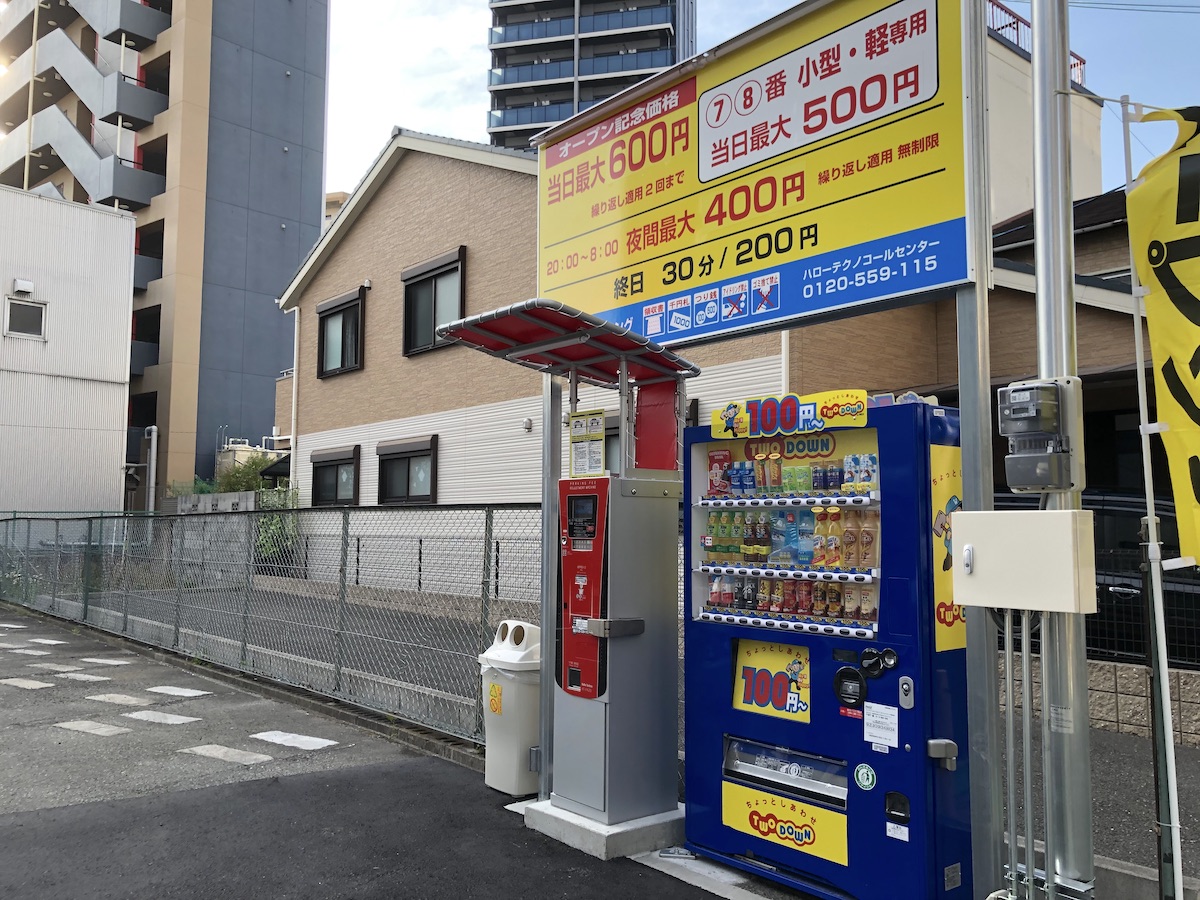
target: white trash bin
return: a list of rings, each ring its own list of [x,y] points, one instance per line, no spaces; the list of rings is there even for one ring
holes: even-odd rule
[[[493,644],[479,658],[482,680],[482,697],[486,744],[485,785],[513,796],[523,796],[538,793],[539,773],[530,770],[530,749],[539,743],[540,699],[540,627],[522,621],[507,620],[500,622]]]

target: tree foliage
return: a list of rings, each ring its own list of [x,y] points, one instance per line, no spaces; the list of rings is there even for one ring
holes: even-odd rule
[[[251,455],[244,460],[235,464],[216,476],[216,489],[218,493],[225,493],[263,490],[267,485],[265,479],[260,475],[261,471],[272,463],[272,459],[264,455],[255,453]]]

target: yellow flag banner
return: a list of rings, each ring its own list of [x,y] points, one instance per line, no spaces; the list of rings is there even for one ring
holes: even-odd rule
[[[1145,299],[1153,363],[1158,421],[1168,426],[1161,435],[1168,458],[1178,521],[1181,557],[1200,557],[1200,136],[1200,107],[1153,111],[1142,121],[1175,121],[1180,131],[1171,150],[1150,162],[1140,173],[1137,185],[1126,197],[1131,248],[1138,276],[1148,293]]]

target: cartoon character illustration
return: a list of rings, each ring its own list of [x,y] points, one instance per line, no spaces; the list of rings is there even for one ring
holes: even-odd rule
[[[736,403],[729,403],[725,409],[719,415],[725,424],[724,431],[729,433],[734,436],[737,436],[736,419],[739,413],[739,405]]]
[[[944,510],[939,511],[936,516],[933,527],[933,535],[942,538],[946,551],[942,566],[943,571],[949,571],[952,567],[952,539],[951,514],[962,507],[962,500],[956,495],[952,495],[948,500]]]
[[[797,691],[807,687],[807,677],[803,674],[804,664],[800,659],[795,658],[785,666],[785,672],[789,681],[789,687]]]

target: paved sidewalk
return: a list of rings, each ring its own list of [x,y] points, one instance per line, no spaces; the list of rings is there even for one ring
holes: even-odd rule
[[[0,604],[0,835],[0,897],[11,900],[171,897],[385,898],[630,897],[679,898],[781,896],[769,883],[710,867],[700,889],[633,861],[599,862],[525,828],[521,817],[504,809],[511,799],[485,787],[480,774],[442,759],[420,757],[350,723],[307,712],[275,690],[261,697],[252,681],[207,677],[203,668],[126,649],[135,646],[76,625]],[[1094,730],[1091,739],[1096,854],[1144,866],[1154,866],[1153,785],[1149,740]],[[1200,874],[1196,837],[1200,823],[1200,749],[1177,747],[1186,874]],[[179,752],[211,744],[269,758],[252,764]],[[262,743],[269,731],[337,743],[314,748]],[[108,734],[61,727],[81,721],[130,731]],[[164,686],[205,691],[194,698],[150,690]],[[145,712],[188,718],[179,725],[140,716]],[[147,702],[139,705],[95,699],[110,694]],[[54,684],[53,688],[24,688],[11,680]],[[678,865],[646,862],[690,878]],[[76,681],[81,674],[109,681]]]

